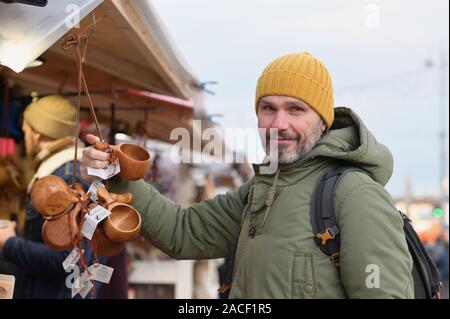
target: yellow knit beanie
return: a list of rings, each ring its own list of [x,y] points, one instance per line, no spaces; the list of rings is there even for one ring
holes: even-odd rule
[[[290,54],[280,57],[275,60],[267,66],[258,80],[256,91],[255,107],[257,113],[259,101],[262,97],[270,95],[285,96],[293,97],[301,100],[306,103],[318,113],[322,118],[328,129],[334,120],[334,104],[332,82],[330,74],[321,62],[306,52]]]
[[[76,111],[69,101],[63,97],[58,95],[53,95],[41,98],[33,102],[27,106],[24,112],[24,118],[27,122],[35,131],[54,139],[59,139],[68,136],[75,136],[76,120]]]

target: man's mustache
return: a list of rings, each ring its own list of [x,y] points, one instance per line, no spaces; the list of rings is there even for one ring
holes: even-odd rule
[[[278,139],[295,140],[299,140],[301,136],[300,134],[294,132],[282,131],[278,131],[278,133],[276,136],[272,136],[273,139]],[[270,140],[271,138],[270,130],[269,129],[266,133],[266,140]]]

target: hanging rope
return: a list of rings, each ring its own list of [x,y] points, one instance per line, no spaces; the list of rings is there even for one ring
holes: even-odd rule
[[[95,28],[96,23],[95,16],[93,18],[92,31],[87,35],[74,34],[66,37],[63,42],[62,47],[65,51],[75,47],[76,51],[78,74],[78,81],[77,83],[78,89],[76,130],[75,141],[75,155],[74,153],[72,184],[75,184],[77,171],[76,167],[77,161],[78,145],[79,125],[80,119],[81,97],[83,88],[88,101],[90,113],[94,121],[99,138],[103,141],[103,137],[100,128],[88,87],[83,71],[83,65],[87,49],[87,43]]]
[[[75,144],[73,166],[72,187],[75,187],[77,172],[77,164],[78,142],[80,117],[81,101],[82,92],[83,88],[88,101],[91,116],[93,119],[96,127],[97,133],[101,141],[104,141],[103,138],[88,87],[83,71],[83,65],[86,53],[88,40],[94,31],[96,23],[95,16],[93,15],[92,31],[87,35],[81,34],[68,35],[64,40],[62,46],[65,51],[75,47],[77,60],[78,78],[77,85],[78,89],[77,100],[76,130],[74,142]],[[89,195],[85,198],[80,198],[80,202],[82,203],[81,214],[81,219],[78,226],[78,233],[73,237],[70,229],[70,235],[73,240],[73,245],[79,256],[79,263],[83,270],[88,272],[89,276],[90,275],[87,264],[86,255],[83,251],[82,243],[83,237],[81,230],[83,226],[85,215],[89,213],[90,209],[87,205],[89,199]],[[94,246],[94,262],[97,262],[97,250]],[[94,284],[92,294],[95,294],[95,286]]]
[[[7,157],[6,155],[8,150],[7,149],[7,143],[9,136],[9,128],[8,124],[9,110],[9,94],[8,81],[5,77],[3,80],[3,113],[1,131],[4,135],[1,142],[2,150],[2,154],[5,154],[5,158]]]

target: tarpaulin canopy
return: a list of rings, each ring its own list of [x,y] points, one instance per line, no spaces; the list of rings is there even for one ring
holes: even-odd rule
[[[37,58],[83,18],[104,0],[59,0],[57,1],[51,1],[44,7],[38,7],[15,3],[9,4],[0,2],[0,64],[7,66],[16,72],[20,72]]]
[[[125,123],[129,133],[149,132],[152,138],[171,143],[177,143],[169,138],[172,129],[179,127],[185,128],[192,132],[197,129],[192,125],[192,119],[202,119],[202,130],[212,126],[208,121],[203,99],[204,93],[198,80],[187,66],[182,57],[171,41],[165,28],[149,1],[139,0],[108,0],[100,3],[92,12],[96,18],[95,30],[89,39],[88,47],[84,66],[84,73],[89,87],[102,124],[109,125],[112,116],[111,105],[115,107],[114,117],[118,125]],[[41,67],[26,69],[18,74],[5,68],[1,72],[21,85],[24,95],[35,91],[42,95],[57,93],[67,94],[76,102],[77,79],[75,50],[64,50],[60,39],[56,35],[52,38],[54,44],[40,56],[45,62]],[[67,35],[87,29],[94,23],[86,4],[91,3],[91,10],[97,3],[93,1],[84,1],[86,10],[78,28],[74,28],[65,33]],[[1,10],[0,19],[4,28],[16,29],[15,25],[4,22],[3,17],[9,14]],[[58,13],[60,22],[67,18],[66,8],[61,3]],[[26,7],[38,17],[44,8]],[[11,4],[1,4],[1,9],[10,8]],[[65,32],[60,23],[61,31],[60,38]],[[83,116],[86,118],[90,115],[86,112]],[[53,3],[58,1],[49,1],[49,5]],[[39,29],[35,24],[34,29]]]

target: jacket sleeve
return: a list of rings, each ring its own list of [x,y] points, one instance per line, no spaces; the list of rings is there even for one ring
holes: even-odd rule
[[[188,208],[183,208],[160,194],[150,185],[141,180],[133,182],[115,178],[110,183],[110,190],[116,193],[132,192],[133,196],[133,205],[139,212],[142,218],[142,235],[174,259],[197,259],[220,258],[229,255],[239,235],[241,218],[244,206],[244,200],[247,194],[251,180],[241,186],[238,190],[195,204]]]
[[[63,278],[68,275],[63,268],[62,264],[69,252],[65,251],[56,251],[51,249],[44,244],[17,237],[12,237],[6,241],[3,250],[3,254],[6,259],[13,263],[21,269],[39,276],[52,278],[59,277]]]
[[[414,292],[412,274],[412,260],[407,245],[401,217],[391,197],[380,184],[376,183],[368,176],[362,173],[350,172],[343,178],[337,189],[335,202],[337,222],[340,228],[341,248],[340,263],[341,280],[349,298],[377,298],[381,299],[394,298],[414,298]]]

